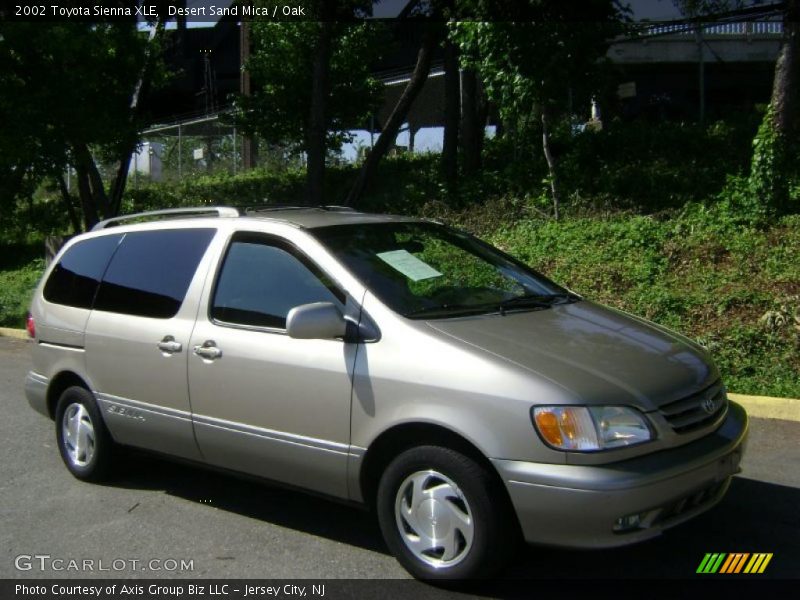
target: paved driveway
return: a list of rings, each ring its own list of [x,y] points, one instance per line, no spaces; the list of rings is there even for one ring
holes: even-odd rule
[[[21,387],[28,364],[27,342],[0,337],[0,511],[0,539],[4,554],[0,562],[0,578],[81,576],[86,577],[402,578],[408,577],[386,550],[374,519],[369,513],[296,492],[283,490],[145,456],[130,456],[120,477],[106,485],[83,484],[71,477],[62,465],[55,447],[52,422],[29,409]],[[533,548],[523,550],[503,576],[507,578],[597,577],[652,578],[692,577],[705,552],[774,552],[774,557],[763,577],[799,577],[800,557],[800,422],[754,419],[743,474],[736,478],[726,499],[717,509],[654,540],[633,547],[603,551],[573,551]],[[41,570],[34,560],[30,571],[16,570],[15,557],[40,554],[56,559],[94,560],[95,572]],[[180,570],[180,560],[192,561],[192,569]],[[96,571],[101,560],[110,571]]]

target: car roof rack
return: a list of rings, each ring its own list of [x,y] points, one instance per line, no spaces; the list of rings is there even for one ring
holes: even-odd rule
[[[249,213],[266,212],[286,210],[305,210],[314,209],[335,212],[354,212],[357,210],[349,206],[331,205],[306,205],[284,204],[266,204],[262,205],[248,205],[241,208],[243,213]]]
[[[228,218],[240,216],[240,212],[237,208],[222,206],[208,207],[178,208],[143,212],[109,218],[99,222],[92,228],[93,232],[131,220],[166,218],[177,218],[189,216],[197,216],[214,215]]]

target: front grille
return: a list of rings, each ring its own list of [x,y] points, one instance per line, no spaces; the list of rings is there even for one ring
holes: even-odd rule
[[[676,433],[682,434],[698,430],[716,421],[727,408],[727,397],[724,388],[718,385],[714,385],[699,393],[659,407],[660,413]]]

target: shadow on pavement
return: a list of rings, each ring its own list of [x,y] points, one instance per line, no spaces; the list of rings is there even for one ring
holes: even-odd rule
[[[800,574],[800,510],[800,489],[736,477],[727,495],[717,507],[693,520],[668,531],[658,538],[632,546],[598,551],[575,551],[534,547],[527,547],[520,558],[505,573],[506,577],[519,578],[535,577],[604,578],[697,578],[696,571],[706,552],[763,552],[774,553],[774,557],[761,578],[797,578]]]
[[[110,481],[109,485],[133,489],[162,490],[168,494],[188,500],[207,503],[217,509],[224,510],[317,536],[337,541],[376,552],[387,553],[376,519],[367,511],[299,491],[276,486],[226,473],[180,463],[150,455],[132,452],[125,458],[126,464],[120,471],[120,476]]]
[[[800,576],[800,510],[800,489],[737,477],[723,502],[709,512],[650,541],[617,549],[582,551],[526,546],[518,554],[516,559],[502,575],[505,579],[699,578],[713,578],[718,576],[696,574],[696,570],[706,552],[767,552],[775,554],[764,575],[738,577],[777,578],[796,578]],[[199,468],[170,462],[146,455],[133,454],[127,460],[125,475],[110,484],[124,488],[162,490],[168,494],[197,502],[210,500],[213,507],[376,552],[387,553],[375,518],[371,513],[297,491],[284,489]],[[490,581],[472,588],[472,593],[505,596],[501,589],[494,590]]]

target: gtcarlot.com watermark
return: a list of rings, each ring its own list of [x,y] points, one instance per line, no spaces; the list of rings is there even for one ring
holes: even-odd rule
[[[178,558],[154,558],[150,559],[128,558],[97,559],[93,558],[75,558],[55,557],[48,554],[19,554],[14,559],[14,566],[16,570],[29,573],[42,572],[140,572],[144,571],[177,573],[190,572],[194,571],[194,560]]]

